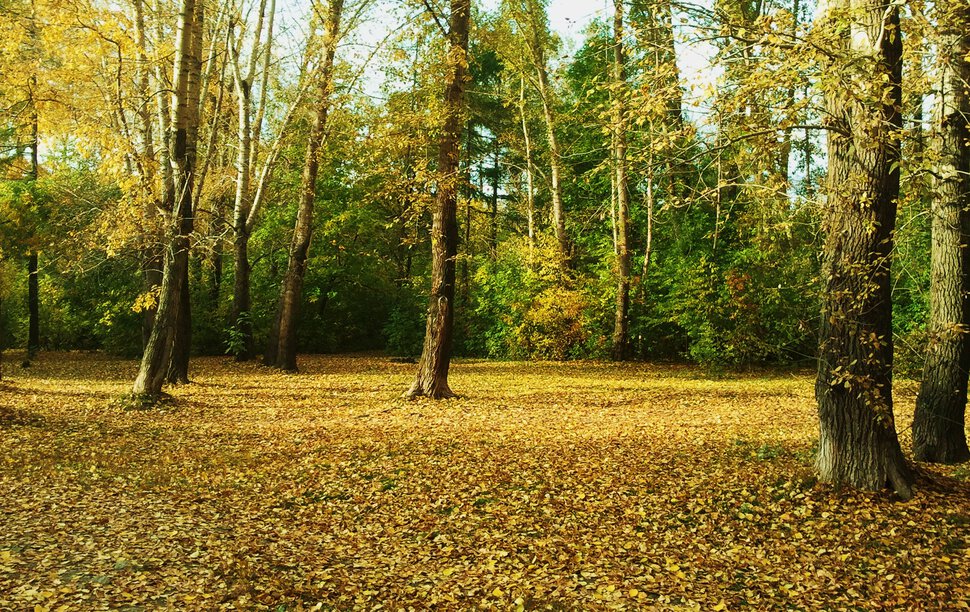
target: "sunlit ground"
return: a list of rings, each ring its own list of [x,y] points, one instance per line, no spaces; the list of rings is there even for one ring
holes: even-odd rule
[[[211,357],[193,361],[193,384],[171,389],[172,401],[152,411],[125,411],[117,400],[129,388],[138,364],[93,354],[43,354],[26,370],[17,355],[6,355],[0,398],[0,609],[413,609],[523,608],[527,609],[966,608],[970,592],[970,467],[922,467],[915,498],[903,504],[887,493],[862,493],[815,484],[811,464],[816,427],[811,372],[766,371],[711,378],[693,367],[645,364],[456,362],[451,384],[463,399],[442,402],[401,400],[415,367],[374,356],[302,357],[299,376]],[[897,423],[907,452],[914,386],[897,384]]]

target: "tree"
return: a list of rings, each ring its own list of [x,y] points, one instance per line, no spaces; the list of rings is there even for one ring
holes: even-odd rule
[[[238,361],[249,360],[253,350],[253,335],[251,314],[249,242],[265,191],[266,181],[279,150],[282,128],[272,148],[264,160],[263,171],[259,173],[255,190],[251,187],[255,168],[255,145],[259,142],[266,105],[276,0],[261,0],[248,62],[244,66],[240,56],[239,43],[233,40],[234,32],[231,26],[229,48],[237,106],[237,142],[236,185],[232,227],[234,235],[234,279],[231,323],[239,335],[239,347],[235,355]],[[252,97],[257,65],[261,57],[262,63],[259,78],[259,102],[254,110]],[[265,28],[265,42],[261,45],[264,18],[268,7],[268,22]]]
[[[613,55],[612,77],[613,99],[613,167],[616,197],[616,243],[615,247],[617,282],[612,353],[613,360],[622,361],[626,358],[629,327],[630,286],[630,275],[631,271],[629,189],[627,174],[627,141],[626,74],[624,40],[624,8],[622,0],[614,0]]]
[[[540,0],[520,0],[511,6],[511,14],[525,45],[528,65],[521,68],[523,77],[527,76],[539,95],[545,127],[549,159],[549,171],[548,175],[551,204],[551,223],[556,242],[560,275],[564,273],[569,264],[569,241],[566,230],[563,196],[563,169],[562,154],[557,131],[558,120],[556,115],[555,94],[550,81],[547,53],[552,39],[549,31],[545,4]]]
[[[470,21],[470,0],[451,0],[450,26],[448,31],[447,74],[444,97],[444,121],[439,139],[437,196],[434,206],[431,234],[432,248],[432,282],[427,314],[425,338],[415,380],[405,395],[410,398],[425,396],[435,399],[455,397],[448,383],[448,377],[453,339],[457,247],[458,247],[457,204],[460,146],[464,108],[465,79],[468,65],[468,52]]]
[[[288,371],[295,371],[297,367],[296,358],[297,348],[296,335],[299,310],[313,225],[313,212],[321,150],[326,135],[328,118],[331,108],[334,77],[334,55],[340,36],[340,23],[344,0],[330,0],[324,21],[323,46],[323,56],[316,79],[316,106],[313,123],[307,144],[300,190],[300,199],[289,254],[287,269],[283,280],[276,317],[264,357],[264,364]]]
[[[192,327],[189,263],[190,249],[189,238],[194,230],[196,201],[194,201],[195,191],[202,84],[203,20],[204,0],[195,0],[194,15],[191,27],[191,45],[186,62],[188,72],[185,102],[185,137],[184,148],[180,139],[180,128],[176,125],[171,143],[177,174],[175,183],[177,190],[174,194],[173,209],[178,209],[181,226],[178,235],[184,236],[185,246],[176,251],[179,272],[182,276],[172,351],[166,379],[171,384],[189,383],[189,367]]]
[[[932,145],[936,166],[933,173],[935,180],[931,205],[932,231],[930,302],[931,306],[930,341],[927,347],[921,387],[917,398],[913,426],[913,451],[916,460],[946,463],[952,463],[970,460],[965,430],[965,415],[970,364],[970,198],[970,95],[967,88],[970,81],[970,5],[959,3],[939,5],[937,69],[938,73],[939,93],[936,105]]]
[[[172,201],[174,205],[168,216],[167,230],[169,235],[165,251],[160,296],[151,334],[145,348],[132,392],[135,397],[153,401],[160,395],[162,386],[168,374],[174,352],[180,317],[184,307],[183,294],[188,292],[186,280],[188,276],[189,236],[192,230],[192,208],[193,180],[196,142],[189,137],[196,135],[198,103],[190,101],[190,92],[198,96],[199,88],[196,84],[190,85],[190,74],[195,72],[191,66],[199,60],[192,55],[201,49],[201,41],[197,45],[194,37],[201,36],[202,0],[180,0],[173,79],[174,89],[171,100],[171,115],[169,143],[171,147],[171,158],[174,164]]]
[[[898,5],[887,1],[841,0],[832,3],[822,26],[831,37],[832,60],[824,83],[826,102],[830,114],[828,195],[823,222],[825,237],[823,273],[824,293],[816,390],[820,428],[817,466],[821,480],[877,490],[889,485],[903,498],[911,497],[912,472],[903,456],[895,430],[892,393],[893,342],[890,268],[899,184],[899,140],[901,129],[901,62],[902,46]]]

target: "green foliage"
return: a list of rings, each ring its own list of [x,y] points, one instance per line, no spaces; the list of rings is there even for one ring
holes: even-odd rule
[[[246,348],[246,338],[242,328],[252,325],[252,317],[249,311],[240,312],[236,322],[227,327],[225,331],[226,339],[226,354],[234,356],[239,356]]]
[[[385,340],[385,351],[392,356],[404,358],[417,358],[421,353],[425,331],[426,315],[425,307],[426,299],[422,292],[408,284],[401,287],[388,314],[386,322],[383,327],[383,332]]]

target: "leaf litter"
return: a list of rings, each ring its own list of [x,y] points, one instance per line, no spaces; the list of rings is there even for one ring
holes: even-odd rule
[[[272,610],[389,609],[893,609],[970,607],[970,487],[966,467],[922,466],[915,499],[899,503],[888,494],[837,489],[814,482],[812,456],[817,427],[810,372],[764,371],[711,380],[692,367],[648,364],[457,362],[451,383],[464,397],[442,402],[400,400],[415,367],[368,355],[301,357],[302,374],[290,375],[217,357],[194,361],[191,385],[170,388],[172,399],[156,411],[123,411],[115,400],[129,388],[137,364],[98,355],[51,353],[0,386],[0,609],[265,609]],[[911,384],[897,392],[897,423],[907,447],[914,394]]]

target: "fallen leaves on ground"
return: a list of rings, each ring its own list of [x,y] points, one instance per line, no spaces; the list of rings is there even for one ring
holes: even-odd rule
[[[970,597],[970,487],[966,467],[922,466],[915,499],[899,503],[888,493],[866,493],[815,484],[810,463],[817,426],[810,373],[763,372],[713,379],[687,366],[630,364],[457,362],[451,384],[464,397],[442,402],[400,400],[415,367],[374,356],[301,357],[302,374],[290,375],[214,357],[194,361],[191,385],[171,388],[172,400],[152,411],[125,411],[117,400],[129,387],[138,364],[94,354],[45,354],[28,370],[14,372],[0,387],[0,609],[460,609],[861,609],[966,608]],[[897,422],[907,447],[913,389],[897,393]]]

